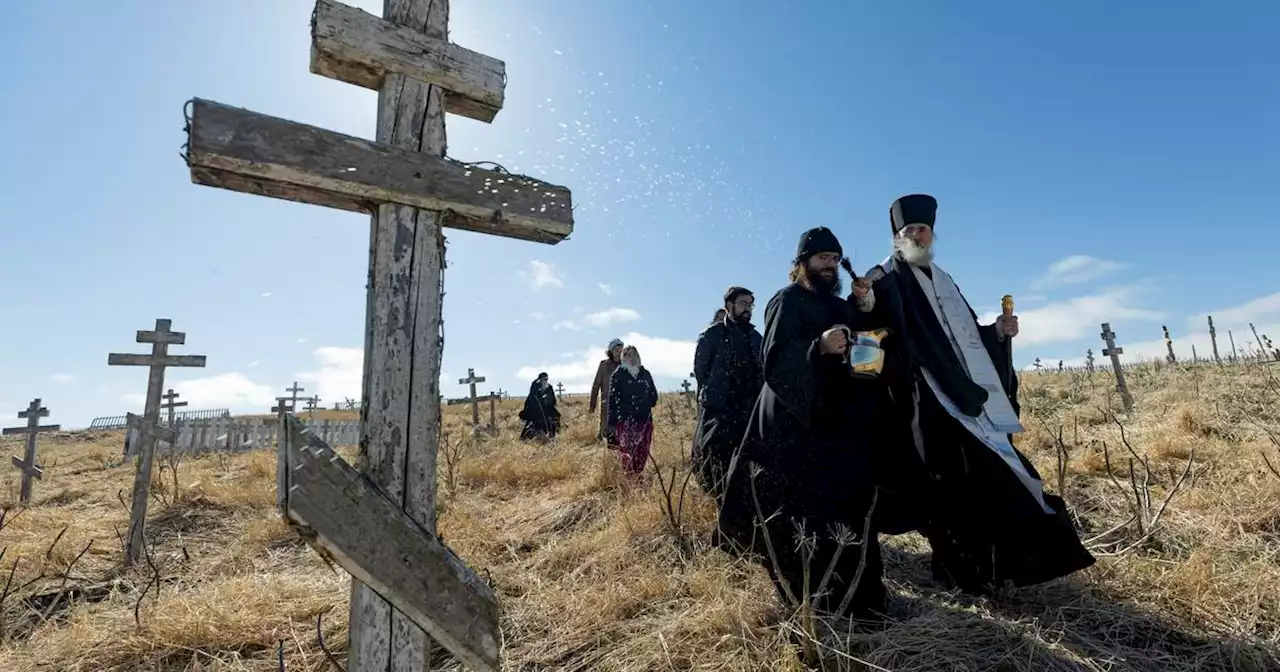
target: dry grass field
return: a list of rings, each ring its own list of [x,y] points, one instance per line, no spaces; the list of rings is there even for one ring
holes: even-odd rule
[[[927,545],[914,534],[885,539],[894,624],[875,634],[820,633],[815,647],[827,669],[917,670],[1280,670],[1280,480],[1263,459],[1280,468],[1280,450],[1267,432],[1280,429],[1280,388],[1268,367],[1219,369],[1203,365],[1190,370],[1152,367],[1128,374],[1138,404],[1133,415],[1120,414],[1106,374],[1024,376],[1023,398],[1027,431],[1019,440],[1054,490],[1064,492],[1099,559],[1097,566],[1061,582],[984,599],[954,595],[930,583]],[[273,509],[275,457],[263,452],[191,458],[157,472],[148,531],[149,562],[130,572],[119,568],[133,466],[120,464],[121,433],[80,433],[42,436],[41,459],[47,469],[29,508],[18,508],[15,472],[7,469],[0,490],[8,507],[0,531],[0,671],[280,670],[338,670],[326,659],[317,630],[339,664],[344,660],[349,578],[330,569],[282,524]],[[611,455],[593,441],[595,424],[581,399],[564,403],[568,427],[554,446],[517,442],[516,400],[503,405],[498,436],[473,442],[465,428],[466,406],[445,411],[449,447],[440,458],[440,529],[446,539],[472,566],[489,572],[502,601],[507,670],[801,670],[793,629],[763,571],[706,548],[714,508],[690,483],[675,525],[663,490],[675,474],[677,506],[693,419],[686,399],[670,395],[659,406],[654,451],[664,475],[644,488],[625,488]],[[5,438],[2,451],[20,455],[19,441]]]

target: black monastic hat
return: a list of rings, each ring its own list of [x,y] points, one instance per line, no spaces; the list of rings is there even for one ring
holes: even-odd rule
[[[936,220],[937,200],[932,196],[925,194],[909,194],[901,197],[894,201],[890,208],[890,219],[892,230],[896,234],[908,225],[915,224],[923,224],[933,228]]]
[[[813,255],[825,252],[832,252],[842,255],[842,248],[835,235],[826,227],[819,226],[811,229],[803,233],[798,243],[795,261],[800,262]]]

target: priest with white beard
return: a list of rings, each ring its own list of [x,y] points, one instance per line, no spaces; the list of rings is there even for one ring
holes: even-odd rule
[[[891,451],[925,468],[918,482],[893,484],[919,509],[919,531],[931,542],[933,576],[945,585],[976,594],[988,594],[996,587],[1033,585],[1072,573],[1095,563],[1075,531],[1060,497],[1044,492],[1038,472],[1012,444],[1012,435],[1021,431],[1016,377],[1010,367],[1010,339],[1019,332],[1016,316],[1000,316],[993,325],[982,325],[950,276],[934,262],[934,229],[938,202],[927,194],[901,196],[890,208],[894,254],[871,273],[877,321],[890,326],[893,334],[882,343],[887,355],[883,376],[896,402],[897,420],[911,443]]]

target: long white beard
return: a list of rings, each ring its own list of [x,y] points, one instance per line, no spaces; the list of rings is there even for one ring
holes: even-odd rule
[[[934,257],[932,244],[926,247],[918,244],[912,239],[898,236],[894,238],[894,248],[900,255],[904,261],[914,266],[926,266],[930,265]]]
[[[637,377],[640,366],[638,363],[634,364],[624,361],[620,364],[628,373],[634,377]]]

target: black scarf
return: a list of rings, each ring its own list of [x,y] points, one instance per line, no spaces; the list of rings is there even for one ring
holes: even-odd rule
[[[901,334],[907,357],[913,366],[927,369],[933,376],[945,394],[962,412],[971,417],[979,416],[989,395],[985,389],[973,382],[955,352],[927,297],[908,264],[895,255],[891,261],[891,267],[886,279],[892,282],[899,300],[888,306]]]

